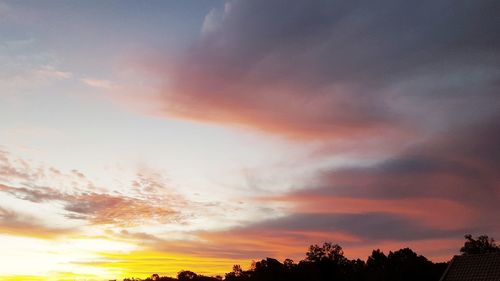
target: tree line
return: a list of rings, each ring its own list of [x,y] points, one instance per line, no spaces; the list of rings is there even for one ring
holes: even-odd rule
[[[272,258],[268,258],[252,263],[250,270],[243,270],[240,265],[234,265],[232,271],[222,276],[211,277],[198,274],[188,270],[184,270],[178,273],[177,278],[169,277],[161,277],[156,273],[143,281],[218,281],[222,280],[229,281],[324,281],[328,280],[343,281],[438,281],[448,265],[447,261],[435,263],[423,256],[418,254],[409,248],[405,248],[386,254],[378,249],[373,251],[366,261],[359,259],[351,260],[345,257],[343,250],[340,245],[325,241],[324,245],[311,245],[306,253],[306,257],[297,263],[290,259],[286,259],[282,262]],[[483,235],[474,238],[470,235],[465,235],[465,242],[459,253],[463,255],[477,254],[495,252],[500,252],[500,246],[497,246],[493,238]],[[122,281],[142,280],[133,278],[126,278]]]

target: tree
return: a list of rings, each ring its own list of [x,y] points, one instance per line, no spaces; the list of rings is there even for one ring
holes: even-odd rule
[[[419,255],[409,248],[404,248],[394,252],[390,252],[387,258],[386,280],[395,281],[403,280],[408,281],[430,280],[434,280],[440,276],[434,276],[433,263],[423,256]]]
[[[282,263],[273,258],[268,258],[258,261],[254,261],[250,270],[243,270],[240,265],[234,265],[232,271],[226,274],[224,279],[220,276],[214,277],[197,274],[191,271],[181,271],[178,275],[178,279],[170,277],[161,277],[155,274],[149,278],[144,279],[144,281],[200,281],[330,281],[423,281],[438,281],[447,267],[447,263],[434,263],[423,256],[418,254],[409,248],[401,249],[386,255],[380,250],[374,250],[366,261],[359,259],[351,260],[345,257],[342,247],[337,244],[327,242],[320,246],[316,245],[311,245],[305,259],[295,263],[290,259],[285,259]],[[500,251],[494,240],[484,236],[474,239],[467,234],[464,253],[485,251],[480,249],[488,249],[488,251]],[[123,281],[138,281],[143,279],[126,279]]]
[[[293,268],[295,265],[293,260],[292,259],[288,259],[288,258],[284,260],[283,264],[285,268],[289,270]]]
[[[197,274],[191,271],[185,270],[187,271],[183,271],[179,272],[177,277],[179,281],[185,281],[194,280],[197,276]]]
[[[386,280],[388,261],[387,256],[379,249],[371,251],[373,252],[368,258],[366,262],[366,280]]]
[[[375,250],[373,250],[371,256],[368,257],[367,262],[366,262],[368,267],[370,268],[380,270],[378,269],[383,269],[386,267],[387,261],[387,256],[379,249]]]
[[[490,238],[486,235],[479,236],[475,239],[469,234],[464,236],[466,240],[463,247],[459,251],[463,254],[461,255],[477,254],[497,252],[500,252],[500,247],[496,245],[494,238]]]
[[[240,265],[236,264],[237,265],[233,265],[233,269],[232,267],[234,275],[237,276],[237,277],[242,275],[243,271]]]
[[[341,246],[337,244],[334,244],[330,242],[326,242],[321,246],[316,245],[311,245],[308,252],[306,254],[306,260],[309,261],[314,262],[329,261],[333,262],[337,264],[341,264],[345,262],[346,258],[344,257],[344,253]]]

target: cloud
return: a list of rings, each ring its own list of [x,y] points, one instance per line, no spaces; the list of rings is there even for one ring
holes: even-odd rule
[[[218,9],[213,9],[205,16],[201,30],[203,34],[207,34],[216,31],[221,23],[223,18],[222,19],[223,15]]]
[[[290,258],[297,260],[303,259],[308,246],[313,243],[321,243],[325,241],[332,241],[345,247],[348,256],[352,258],[365,258],[373,248],[381,248],[385,250],[393,250],[414,245],[418,251],[423,250],[427,255],[443,260],[448,259],[459,247],[463,233],[472,230],[466,227],[450,230],[437,229],[423,225],[421,222],[409,219],[405,216],[386,213],[371,213],[358,214],[336,213],[309,214],[301,213],[289,214],[280,218],[270,219],[265,218],[261,221],[246,225],[218,231],[197,231],[190,233],[192,237],[188,239],[169,239],[142,233],[122,232],[117,239],[129,239],[140,242],[145,248],[166,253],[179,253],[200,257],[216,257],[232,259],[258,259],[271,256],[281,259]]]
[[[284,214],[277,218],[262,217],[257,221],[219,231],[193,231],[194,241],[180,242],[148,237],[141,238],[151,242],[157,249],[170,250],[209,256],[221,255],[232,258],[259,258],[267,256],[301,258],[309,243],[320,243],[324,241],[333,241],[344,246],[351,257],[362,257],[374,248],[393,250],[409,246],[436,260],[445,261],[460,248],[462,235],[466,233],[487,233],[495,237],[500,235],[500,227],[495,216],[499,211],[500,190],[498,173],[500,160],[497,145],[500,140],[500,119],[492,118],[491,120],[440,133],[408,148],[387,159],[368,166],[345,166],[320,172],[306,187],[285,194],[256,197],[254,204],[268,206],[279,204]]]
[[[39,189],[51,189],[46,187],[48,181],[56,179],[66,183],[64,188],[60,187],[61,190],[66,190],[70,189],[78,191],[79,190],[91,190],[95,189],[94,183],[87,178],[84,174],[76,170],[73,170],[69,173],[64,173],[53,167],[35,163],[13,155],[7,151],[0,148],[0,184],[3,183],[14,185],[16,184],[28,188],[36,186],[43,186]],[[51,192],[57,191],[52,188]]]
[[[109,90],[116,88],[116,86],[112,81],[99,79],[89,78],[83,78],[79,80],[88,86],[100,89]]]
[[[1,184],[0,185],[0,191],[13,195],[18,198],[23,200],[27,200],[36,203],[45,202],[55,200],[66,200],[66,195],[54,189],[46,187],[27,188],[25,187],[13,187]]]
[[[54,228],[35,223],[36,218],[32,217],[28,215],[23,215],[11,210],[0,207],[0,233],[13,235],[18,236],[26,236],[40,238],[54,238],[72,233],[75,231],[72,229]]]
[[[36,75],[45,80],[51,79],[60,80],[65,80],[73,78],[73,74],[69,72],[63,71],[58,70],[51,66],[46,66],[44,67],[39,69],[35,71]]]
[[[458,130],[453,130],[436,137],[422,144],[417,145],[394,157],[370,167],[352,168],[344,168],[323,173],[321,180],[323,185],[319,190],[324,193],[339,196],[382,198],[447,198],[478,207],[489,207],[495,209],[497,206],[496,201],[500,195],[499,176],[497,172],[499,168],[500,156],[496,148],[497,144],[500,139],[500,123],[494,117],[491,121]]]
[[[61,67],[61,60],[52,52],[35,50],[36,39],[31,37],[23,38],[12,37],[12,38],[7,37],[0,41],[0,64],[2,64],[0,71],[0,85],[3,95],[16,94],[24,90],[51,86],[59,82],[71,80],[75,75],[71,72],[66,70]],[[0,1],[0,15],[2,9]]]
[[[10,153],[0,148],[0,180],[7,181],[19,180],[22,181],[32,181],[43,176],[42,171],[38,168],[34,168],[29,166],[27,162],[21,159],[14,159]]]
[[[324,230],[329,227],[347,232],[363,239],[402,240],[450,239],[465,232],[486,233],[495,236],[500,235],[500,225],[495,218],[500,209],[498,203],[500,199],[500,178],[498,174],[500,160],[497,145],[500,140],[500,124],[497,117],[475,126],[468,126],[440,134],[422,143],[411,147],[389,159],[368,166],[356,167],[343,167],[319,172],[317,178],[308,185],[314,188],[305,188],[281,195],[258,198],[261,202],[279,202],[286,203],[289,211],[294,212],[295,215],[259,226],[263,228],[287,228]]]
[[[185,202],[176,202],[177,198],[168,201],[163,197],[159,196],[162,200],[158,200],[159,198],[150,199],[138,198],[117,194],[115,195],[103,193],[87,192],[80,193],[76,192],[72,193],[62,192],[56,189],[45,187],[13,187],[4,185],[0,185],[0,191],[14,196],[19,199],[26,200],[36,203],[53,202],[62,202],[66,212],[65,216],[70,219],[82,219],[87,220],[92,224],[107,224],[119,226],[131,226],[150,222],[167,223],[178,222],[181,217],[180,212],[174,208],[181,205]]]
[[[474,121],[495,113],[499,106],[497,87],[500,76],[498,49],[500,42],[496,37],[498,5],[493,1],[468,2],[444,1],[420,1],[411,5],[391,0],[380,2],[308,1],[243,1],[228,2],[224,10],[212,10],[205,18],[202,37],[183,53],[161,58],[154,63],[143,62],[153,75],[163,80],[164,115],[201,121],[244,126],[290,137],[339,139],[405,137],[419,131],[445,127],[460,120]]]
[[[62,212],[66,218],[85,220],[92,224],[100,225],[107,224],[124,227],[152,223],[179,223],[186,216],[193,215],[189,211],[180,211],[190,204],[186,199],[167,186],[161,174],[149,171],[139,172],[135,180],[131,182],[126,194],[116,191],[107,191],[101,188],[97,188],[82,172],[74,169],[68,173],[64,173],[52,167],[36,166],[20,158],[16,158],[4,150],[0,150],[0,192],[10,195],[19,199],[39,204],[49,203],[55,206],[62,204]],[[42,184],[45,178],[51,178],[62,185],[57,187],[46,186]],[[64,185],[68,179],[71,186]]]
[[[328,195],[320,195],[324,191],[318,190],[312,190],[310,194],[304,194],[304,192],[300,192],[259,199],[265,202],[280,202],[288,204],[287,208],[289,212],[307,214],[351,214],[356,215],[371,213],[384,213],[390,216],[395,215],[404,217],[411,221],[419,222],[423,227],[444,230],[454,230],[462,228],[473,223],[480,212],[476,209],[465,204],[449,199],[421,198],[389,199],[379,198],[355,198],[342,196]]]
[[[282,218],[275,219],[262,222],[247,227],[257,233],[261,231],[265,231],[288,232],[292,231],[317,232],[334,232],[347,233],[360,239],[372,241],[387,240],[397,240],[401,241],[416,240],[422,240],[434,238],[447,238],[451,236],[459,236],[469,229],[465,228],[450,231],[430,228],[420,222],[412,220],[405,216],[387,213],[380,213],[368,212],[359,214],[331,213],[301,214],[300,213],[288,215]]]
[[[179,212],[165,205],[161,206],[156,202],[147,201],[123,196],[114,196],[106,194],[89,193],[75,196],[68,200],[64,209],[71,212],[68,216],[70,218],[78,218],[87,219],[94,224],[110,224],[118,226],[129,226],[145,224],[149,222],[166,223],[177,222],[180,218]]]

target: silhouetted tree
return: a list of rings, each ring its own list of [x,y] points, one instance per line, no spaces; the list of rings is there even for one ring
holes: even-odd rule
[[[225,280],[230,281],[234,281],[249,280],[251,272],[244,272],[240,265],[233,265],[233,269],[232,272],[228,273],[226,273],[225,278]]]
[[[496,252],[500,252],[500,247],[496,245],[494,238],[490,238],[486,235],[479,236],[475,239],[469,234],[464,236],[466,240],[463,247],[459,251],[463,254],[461,255],[476,254],[489,253]]]
[[[360,281],[364,280],[364,273],[366,268],[366,264],[363,260],[359,259],[348,261],[348,265],[343,273],[343,279],[349,281]]]
[[[277,260],[272,258],[267,258],[255,263],[255,267],[251,276],[251,280],[274,281],[286,280],[286,267]]]
[[[191,271],[185,270],[187,271],[182,271],[178,273],[177,277],[179,281],[188,281],[195,280],[195,279],[197,276],[197,274]]]
[[[404,248],[399,250],[395,252],[390,252],[388,256],[387,280],[399,281],[400,280],[410,281],[427,280],[438,280],[439,276],[433,276],[433,271],[432,269],[433,263],[423,256],[419,255],[412,250],[408,248]]]
[[[390,252],[387,256],[379,249],[373,251],[366,261],[358,259],[350,260],[345,257],[341,245],[326,242],[322,246],[314,245],[310,246],[305,258],[297,264],[291,259],[285,259],[282,263],[275,259],[269,258],[254,262],[250,270],[243,270],[240,265],[234,265],[232,272],[225,274],[224,281],[357,281],[438,281],[447,267],[447,263],[434,263],[423,256],[419,255],[409,248],[405,248],[394,252]],[[466,241],[461,250],[463,254],[487,253],[500,251],[494,240],[485,235],[473,239],[471,235],[465,235]],[[162,281],[222,281],[222,276],[210,277],[197,274],[191,271],[180,271],[177,278],[161,277],[155,274],[144,280],[149,281],[157,280]],[[131,278],[123,281],[141,280]]]
[[[313,262],[327,261],[331,261],[338,264],[345,262],[346,258],[344,257],[344,253],[341,246],[337,244],[334,244],[330,242],[326,242],[321,246],[316,245],[311,245],[308,252],[306,254],[306,260]]]
[[[306,254],[306,261],[313,263],[314,265],[313,267],[309,266],[307,270],[314,271],[319,271],[320,279],[318,280],[344,280],[348,274],[349,268],[349,264],[347,258],[345,258],[344,253],[340,245],[329,242],[325,242],[322,246],[315,245],[311,245],[308,252]]]
[[[236,276],[241,276],[243,272],[243,271],[240,265],[233,265],[233,272],[235,275]]]
[[[296,265],[295,265],[293,260],[292,259],[288,259],[288,258],[284,260],[283,264],[285,268],[289,270],[293,269]]]
[[[386,255],[379,249],[373,250],[371,255],[367,259],[366,263],[365,278],[367,280],[386,280],[387,269],[388,259]]]

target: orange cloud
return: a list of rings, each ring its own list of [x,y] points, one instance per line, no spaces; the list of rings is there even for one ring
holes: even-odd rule
[[[258,201],[269,202],[285,202],[289,203],[289,210],[295,213],[358,213],[379,212],[402,215],[414,220],[420,221],[424,225],[435,228],[448,229],[454,229],[472,223],[475,218],[480,214],[478,211],[459,202],[447,199],[429,198],[389,199],[354,198],[346,197],[323,196],[314,194],[294,194],[272,197],[259,198]]]
[[[66,216],[70,218],[86,219],[95,224],[111,224],[119,226],[130,226],[148,222],[168,223],[179,219],[179,213],[172,208],[163,206],[155,202],[129,197],[119,196],[115,196],[107,194],[87,193],[66,198],[65,210],[72,212]]]
[[[0,183],[0,192],[35,203],[42,203],[53,202],[62,203],[65,216],[70,219],[81,219],[86,220],[92,224],[111,224],[119,226],[130,226],[145,223],[163,223],[178,222],[182,219],[179,209],[186,206],[187,200],[166,186],[161,176],[154,173],[149,174],[137,173],[137,179],[131,182],[131,186],[126,195],[119,192],[98,192],[93,183],[81,172],[73,169],[69,174],[64,174],[60,171],[52,167],[48,168],[36,167],[22,159],[17,159],[4,150],[0,150],[0,181],[16,183],[8,185]],[[57,188],[37,185],[38,181],[47,177],[68,178],[79,183],[71,188]]]
[[[27,200],[37,203],[58,201],[63,203],[66,217],[72,219],[84,219],[93,224],[110,224],[122,226],[130,226],[142,223],[153,222],[166,223],[176,221],[180,219],[180,213],[170,206],[167,206],[168,201],[151,200],[121,195],[113,195],[102,193],[88,192],[72,194],[59,191],[55,189],[44,187],[13,187],[4,185],[0,185],[0,191],[13,195],[20,199]],[[182,202],[175,202],[180,198],[171,198],[174,202],[172,205],[184,204]]]

